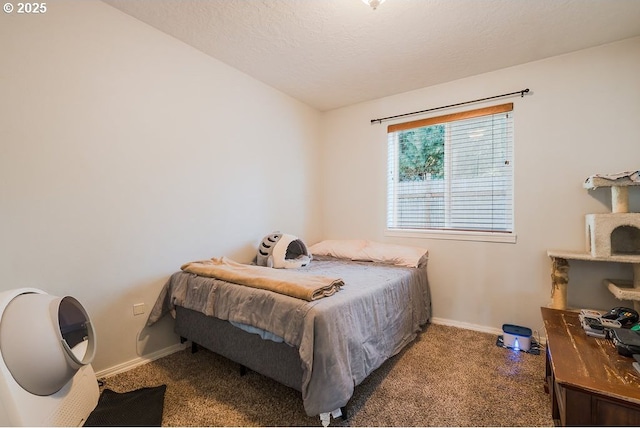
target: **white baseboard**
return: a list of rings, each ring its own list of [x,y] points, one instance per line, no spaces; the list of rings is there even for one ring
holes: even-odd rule
[[[484,326],[453,320],[434,317],[430,320],[434,324],[449,326],[466,329],[481,332],[498,335],[504,334],[503,333],[502,329],[500,329]]]
[[[491,334],[498,336],[503,334],[503,330],[501,329],[484,326],[453,320],[434,317],[431,319],[431,323],[435,324],[455,327],[460,328]],[[546,337],[542,336],[538,337],[540,332],[534,330],[534,338],[542,344],[546,344]]]
[[[130,370],[134,368],[185,349],[189,345],[185,344],[177,344],[140,357],[97,372],[96,373],[96,378],[107,378]]]

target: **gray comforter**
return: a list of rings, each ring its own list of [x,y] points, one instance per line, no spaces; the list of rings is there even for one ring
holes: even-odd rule
[[[312,274],[343,278],[345,285],[333,296],[310,302],[264,290],[252,288],[183,272],[173,274],[161,292],[151,313],[148,324],[152,324],[177,305],[222,319],[252,326],[271,332],[283,338],[288,345],[298,348],[303,367],[302,396],[306,413],[311,416],[332,411],[346,405],[353,393],[354,387],[363,381],[368,375],[415,338],[422,325],[431,317],[430,297],[426,268],[410,268],[366,262],[359,262],[318,256],[306,267],[299,269]]]

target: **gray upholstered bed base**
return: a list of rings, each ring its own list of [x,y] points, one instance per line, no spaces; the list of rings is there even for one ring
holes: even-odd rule
[[[223,320],[205,315],[199,312],[177,306],[176,315],[175,332],[183,338],[191,341],[263,375],[273,379],[282,384],[300,391],[302,382],[302,365],[297,349],[286,344],[263,339],[259,335],[246,332]]]

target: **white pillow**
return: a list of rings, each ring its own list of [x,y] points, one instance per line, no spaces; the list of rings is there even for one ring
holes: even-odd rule
[[[410,246],[381,243],[364,240],[325,240],[311,246],[309,250],[312,254],[321,255],[325,255],[353,260],[370,261],[409,267],[425,267],[428,260],[428,250],[423,248]]]
[[[365,240],[325,240],[311,246],[309,250],[312,254],[319,255],[326,255],[340,258],[353,259],[354,256],[361,253],[362,249],[369,243]]]

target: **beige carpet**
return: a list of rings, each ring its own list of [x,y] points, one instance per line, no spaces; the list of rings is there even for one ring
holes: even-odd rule
[[[417,340],[383,365],[358,386],[348,406],[349,417],[348,421],[332,420],[331,426],[552,426],[549,397],[544,391],[544,349],[539,356],[496,347],[496,336],[447,326],[428,325]],[[281,385],[254,372],[241,376],[238,365],[203,349],[194,354],[188,349],[106,379],[106,387],[118,392],[163,384],[167,385],[162,426],[300,426],[319,425],[319,418],[306,416],[299,392]]]

